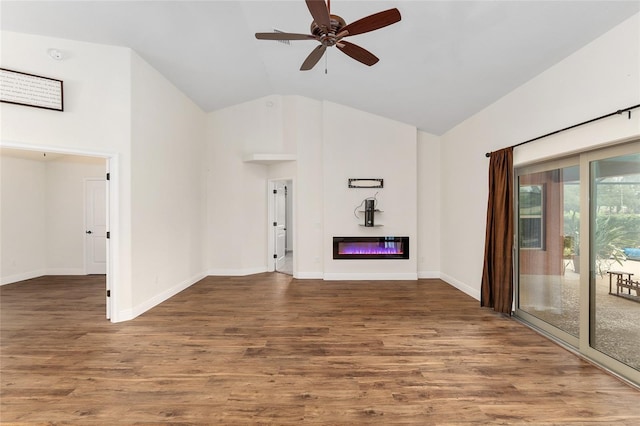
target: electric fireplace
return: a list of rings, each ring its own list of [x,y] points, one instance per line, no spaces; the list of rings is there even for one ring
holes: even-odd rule
[[[333,259],[409,259],[409,237],[401,237],[388,236],[384,237],[333,237]]]

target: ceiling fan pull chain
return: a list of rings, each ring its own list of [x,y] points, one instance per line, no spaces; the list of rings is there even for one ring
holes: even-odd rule
[[[328,52],[325,52],[325,74],[328,74]]]

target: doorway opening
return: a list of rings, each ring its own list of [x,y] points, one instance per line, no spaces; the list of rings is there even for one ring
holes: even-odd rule
[[[107,175],[113,172],[116,166],[116,157],[92,153],[56,150],[45,147],[15,146],[2,144],[0,148],[0,158],[2,162],[2,242],[7,251],[3,253],[2,284],[11,284],[39,277],[56,276],[92,276],[92,283],[104,276],[104,286],[99,290],[105,292],[105,317],[110,320],[113,312],[112,282],[113,255],[106,232],[111,229],[112,209],[116,195],[107,181]],[[14,233],[18,233],[23,236],[16,239]]]
[[[294,228],[293,223],[293,180],[289,179],[271,181],[269,191],[270,209],[269,219],[270,227],[270,256],[268,264],[272,265],[267,269],[282,273],[294,276],[294,243],[293,232]]]

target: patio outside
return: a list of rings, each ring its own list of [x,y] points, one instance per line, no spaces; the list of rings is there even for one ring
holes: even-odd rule
[[[640,302],[617,296],[609,293],[609,276],[606,272],[603,276],[596,274],[595,288],[596,292],[596,326],[594,348],[640,371],[640,368]],[[539,287],[537,293],[547,293],[549,303],[543,304],[533,296],[521,295],[521,309],[542,320],[574,336],[579,337],[579,284],[580,274],[575,272],[573,261],[567,259],[565,274],[554,283],[548,281],[546,291],[541,292]],[[635,274],[631,277],[636,280],[640,280],[640,261],[632,260],[622,260],[622,265],[615,263],[611,266],[612,270]],[[612,292],[616,294],[615,277],[614,275],[612,288]],[[640,296],[633,289],[630,294]],[[521,277],[521,285],[523,278],[527,281],[526,277]],[[530,287],[524,283],[524,288]]]

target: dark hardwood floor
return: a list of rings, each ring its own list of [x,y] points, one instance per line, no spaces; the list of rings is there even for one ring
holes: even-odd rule
[[[209,277],[134,320],[114,325],[104,319],[104,277],[45,277],[0,287],[1,314],[0,357],[0,421],[4,424],[301,424],[593,424],[640,425],[640,392],[577,357],[515,321],[479,307],[480,303],[439,280],[335,282],[296,280],[287,275],[275,273],[243,277]]]

